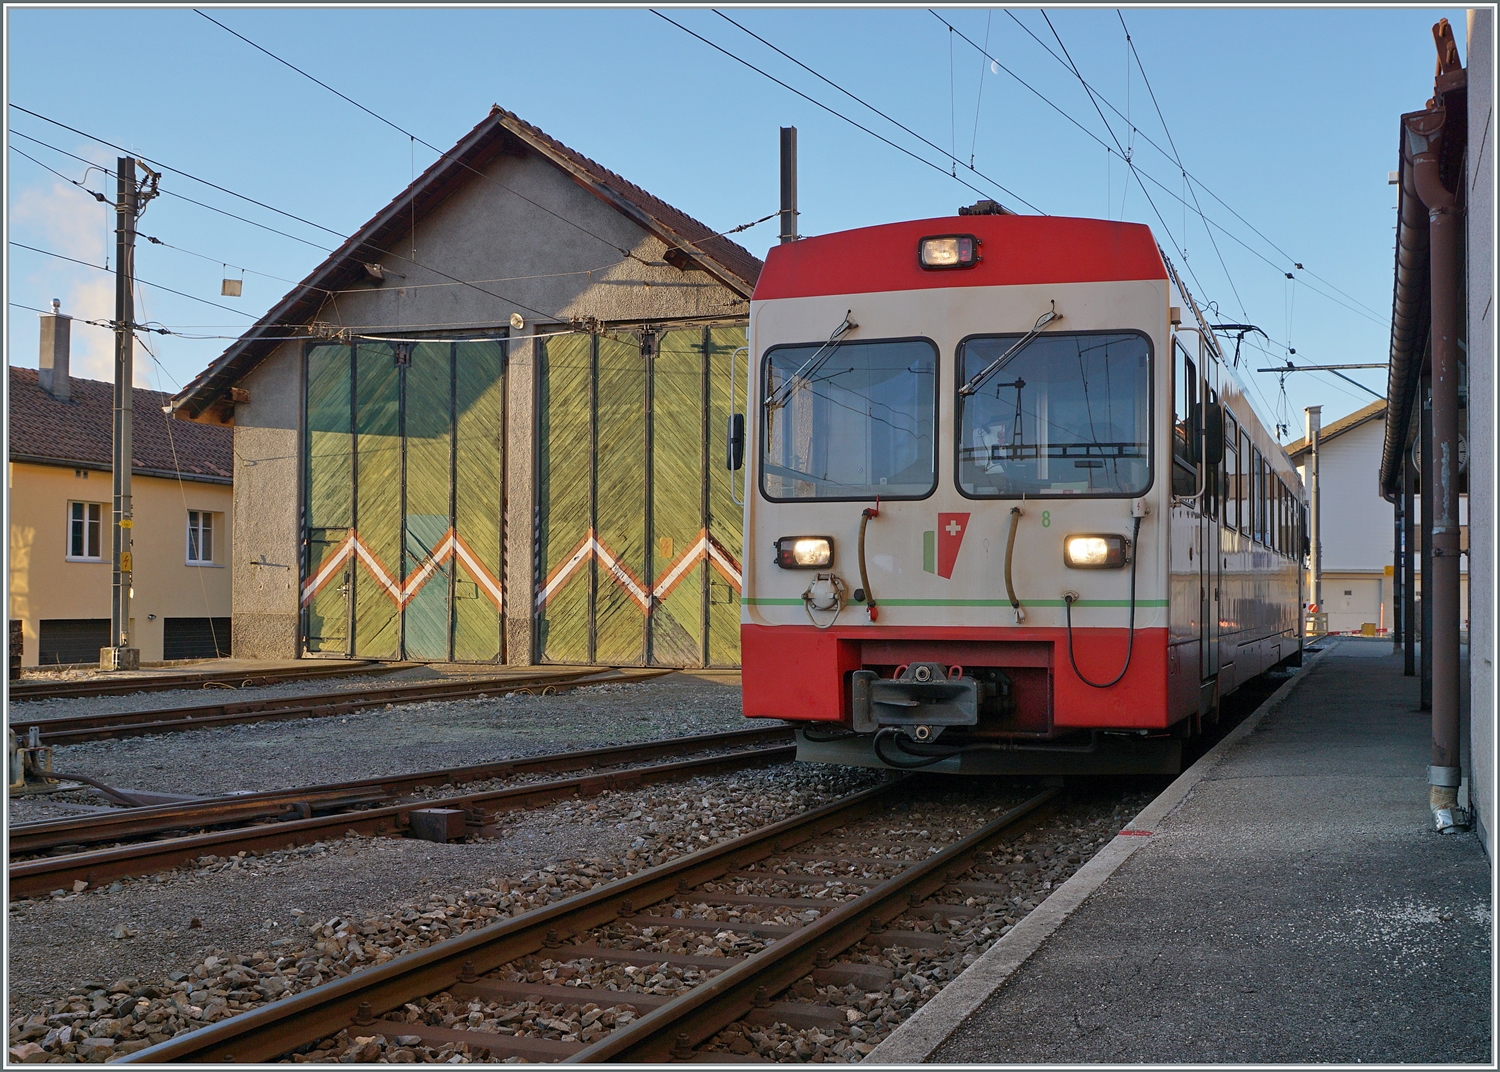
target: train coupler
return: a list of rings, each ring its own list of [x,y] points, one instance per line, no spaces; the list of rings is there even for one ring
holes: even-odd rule
[[[896,727],[918,741],[933,741],[949,726],[977,726],[979,711],[979,683],[973,678],[965,675],[961,666],[947,666],[933,662],[918,662],[902,667],[894,678],[882,678],[875,671],[861,670],[853,672],[852,691],[853,728],[858,732],[869,732],[885,727]]]

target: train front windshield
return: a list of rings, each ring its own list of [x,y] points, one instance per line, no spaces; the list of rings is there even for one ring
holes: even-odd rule
[[[1136,333],[1048,333],[1036,338],[984,378],[971,394],[958,393],[958,480],[964,494],[975,497],[1098,495],[1139,495],[1150,486],[1150,341]],[[967,385],[1021,339],[1020,334],[970,337],[959,346],[957,384]]]
[[[767,353],[764,368],[762,489],[771,500],[829,499],[920,498],[934,490],[936,478],[935,417],[937,348],[929,339],[904,339],[775,347]]]

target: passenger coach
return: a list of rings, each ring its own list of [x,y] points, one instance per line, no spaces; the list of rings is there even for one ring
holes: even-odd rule
[[[742,450],[746,465],[742,648],[745,714],[797,721],[800,759],[969,773],[1177,771],[1184,739],[1200,731],[1229,691],[1280,663],[1299,658],[1304,515],[1301,482],[1286,455],[1255,417],[1201,315],[1145,226],[1100,220],[1008,215],[962,215],[829,234],[773,247],[754,291],[750,317],[750,393],[742,431],[731,430],[731,466]]]

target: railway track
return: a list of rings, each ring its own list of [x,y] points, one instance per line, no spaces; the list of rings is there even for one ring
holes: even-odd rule
[[[500,813],[571,797],[789,761],[796,755],[789,728],[774,727],[703,735],[350,782],[101,813],[81,817],[17,825],[9,830],[9,886],[11,898],[43,895],[81,880],[91,885],[175,867],[205,856],[286,849],[353,832],[370,836],[405,836],[411,833],[445,840],[486,830]],[[426,799],[396,799],[423,786],[445,786],[517,776],[593,768],[583,775]],[[93,849],[84,846],[244,822],[254,825]],[[674,762],[658,762],[668,757],[730,748],[729,752]],[[16,861],[16,857],[45,852],[60,854]],[[646,761],[648,765],[600,769]]]
[[[1061,790],[1047,789],[939,849],[891,821],[911,801],[918,779],[907,775],[782,822],[268,1004],[135,1052],[122,1063],[267,1061],[336,1036],[355,1035],[369,1061],[380,1054],[376,1036],[407,1046],[463,1047],[475,1058],[579,1062],[731,1061],[744,1051],[714,1040],[737,1022],[807,1026],[843,1024],[846,1010],[807,998],[808,987],[851,987],[861,991],[892,989],[893,971],[860,959],[860,951],[942,946],[946,940],[933,924],[979,916],[976,899],[1010,895],[1001,843],[1041,820]]]
[[[527,668],[526,672],[302,695],[127,712],[56,718],[12,718],[8,726],[24,739],[32,726],[38,729],[42,745],[60,746],[90,741],[224,727],[243,723],[337,716],[388,705],[505,695],[509,693],[560,690],[585,685],[645,681],[674,671],[668,669],[622,670],[593,667],[572,667],[552,669]]]
[[[118,695],[192,688],[234,687],[238,688],[282,683],[287,681],[316,680],[345,676],[382,674],[408,668],[412,663],[361,662],[352,665],[312,666],[253,671],[202,671],[173,674],[154,674],[138,677],[116,677],[76,680],[24,681],[10,682],[9,697],[12,702]]]

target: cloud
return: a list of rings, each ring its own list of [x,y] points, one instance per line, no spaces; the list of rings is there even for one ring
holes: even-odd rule
[[[37,244],[56,252],[102,266],[110,241],[106,206],[89,202],[85,195],[61,182],[54,181],[49,188],[30,187],[21,191],[10,208],[11,228],[32,230]]]
[[[14,199],[10,213],[11,233],[40,248],[102,266],[114,249],[106,207],[90,201],[76,189],[56,180],[49,186],[35,186],[22,190]],[[78,320],[114,320],[115,283],[114,275],[46,257],[41,274],[32,278],[40,285],[45,278],[47,287],[62,303],[62,311]],[[75,322],[70,334],[71,352],[70,374],[76,377],[113,382],[114,338],[112,330]],[[137,343],[133,381],[136,387],[150,387],[151,358]],[[45,301],[26,302],[45,307]]]

